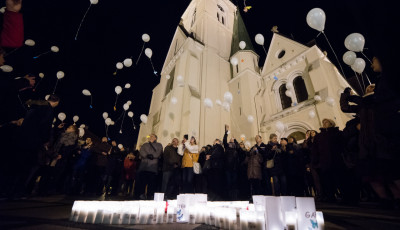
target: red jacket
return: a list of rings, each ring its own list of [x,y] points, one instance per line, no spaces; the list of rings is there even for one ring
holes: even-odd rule
[[[136,161],[134,160],[130,160],[127,156],[124,161],[124,176],[126,180],[133,180],[135,179],[136,171]]]
[[[0,47],[17,48],[23,46],[24,42],[24,33],[23,16],[21,13],[9,11],[6,10],[4,14],[3,25],[3,27],[0,36]]]

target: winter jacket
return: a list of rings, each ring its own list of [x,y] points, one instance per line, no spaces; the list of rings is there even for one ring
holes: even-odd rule
[[[285,174],[291,176],[301,175],[304,172],[305,168],[305,164],[304,160],[303,151],[301,151],[298,145],[293,143],[289,143],[286,147],[286,154],[287,152],[286,158],[287,158],[285,166]]]
[[[223,142],[225,150],[225,169],[229,171],[234,171],[238,170],[239,166],[239,159],[238,150],[239,146],[236,140],[234,140],[234,143],[228,143],[227,140],[228,133],[226,131],[223,140]]]
[[[343,143],[341,135],[341,132],[338,127],[331,127],[329,128],[320,128],[321,132],[316,135],[314,141],[311,152],[312,153],[311,158],[313,168],[320,169],[323,171],[326,171],[337,168],[343,165],[342,157],[341,155],[343,148]]]
[[[248,179],[257,179],[261,180],[262,178],[262,171],[261,171],[263,159],[261,155],[257,150],[257,148],[253,148],[247,155],[245,159],[245,163],[247,164],[247,175]]]
[[[176,168],[180,166],[181,158],[178,154],[177,150],[178,148],[171,145],[165,147],[163,155],[164,160],[163,163],[163,171],[172,171]]]
[[[104,152],[108,154],[109,150],[110,152],[111,146],[106,142],[98,142],[100,143],[95,143],[92,148],[93,153],[97,155],[95,155],[96,159],[96,165],[99,166],[103,167],[107,165],[107,156],[102,154]]]
[[[281,146],[282,145],[270,142],[269,142],[266,147],[267,154],[267,160],[274,160],[274,167],[269,169],[268,169],[272,176],[277,176],[284,175],[285,173],[285,168],[287,159],[287,155],[286,151],[282,151]],[[277,146],[276,150],[272,150],[273,146]]]
[[[124,176],[125,180],[129,181],[134,180],[135,180],[136,174],[136,160],[131,159],[128,157],[126,157],[124,161]]]
[[[190,145],[189,141],[186,141],[184,147],[181,144],[178,148],[178,151],[179,155],[183,156],[182,160],[182,164],[181,167],[184,168],[189,167],[193,167],[193,162],[197,162],[199,157],[198,145]]]
[[[216,144],[211,148],[210,153],[210,158],[209,158],[211,166],[211,169],[223,169],[224,167],[224,150],[221,144]]]
[[[140,165],[138,169],[138,172],[144,171],[156,173],[158,172],[158,162],[161,157],[163,152],[163,148],[161,144],[157,142],[153,142],[153,143],[148,142],[144,144],[143,144],[141,148],[139,154],[140,152],[141,161]]]
[[[3,26],[0,37],[0,47],[17,48],[23,46],[24,38],[24,31],[23,16],[22,14],[18,12],[14,12],[6,10],[4,14],[3,21]]]

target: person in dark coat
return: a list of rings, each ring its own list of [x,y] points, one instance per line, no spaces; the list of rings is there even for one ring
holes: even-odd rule
[[[206,156],[206,161],[210,161],[210,168],[207,173],[207,177],[208,191],[209,199],[214,201],[217,200],[223,200],[224,194],[224,189],[223,191],[224,185],[224,150],[221,144],[221,139],[216,139],[213,146],[210,151]]]
[[[111,149],[111,145],[108,142],[107,137],[102,137],[101,142],[94,143],[93,148],[92,146],[92,151],[94,155],[95,161],[93,179],[95,180],[96,184],[96,188],[94,189],[98,195],[101,194],[103,189],[105,185],[103,179],[105,177],[108,158],[107,157]]]
[[[286,141],[287,141],[286,149],[287,157],[287,161],[285,173],[287,178],[287,191],[288,191],[287,195],[291,195],[293,196],[300,197],[304,196],[304,180],[305,166],[303,153],[300,147],[297,143],[295,138],[293,136],[289,136]],[[281,144],[282,146],[282,139]]]
[[[225,152],[225,173],[229,200],[237,200],[238,196],[237,180],[239,165],[239,160],[238,151],[239,145],[235,138],[231,138],[229,142],[227,142],[229,127],[228,125],[225,125],[225,132],[224,136],[223,141]]]
[[[266,195],[272,195],[271,175],[269,171],[266,167],[267,157],[267,150],[266,146],[263,142],[262,138],[259,134],[255,136],[255,140],[256,144],[251,148],[256,148],[258,152],[262,157],[263,158],[262,167],[262,171],[261,190],[261,194]]]
[[[270,134],[270,140],[266,146],[266,160],[273,160],[274,166],[268,169],[269,174],[273,177],[274,191],[275,196],[286,195],[287,191],[287,182],[285,173],[286,155],[287,154],[285,150],[286,142],[283,150],[281,145],[278,142],[276,134]]]
[[[248,164],[246,161],[246,159],[249,153],[250,147],[251,146],[246,147],[244,141],[243,143],[244,137],[239,144],[238,154],[239,158],[238,183],[239,185],[239,200],[248,200],[251,198],[250,187],[248,176]],[[261,169],[262,157],[261,155],[260,171],[261,173]]]
[[[165,147],[163,155],[164,160],[163,163],[163,176],[162,187],[161,192],[165,194],[164,197],[167,198],[177,195],[179,183],[180,175],[181,157],[178,153],[178,148],[179,140],[176,138],[174,138],[171,143]]]
[[[307,130],[305,139],[303,143],[302,142],[302,147],[301,151],[303,152],[305,167],[305,179],[304,177],[305,184],[306,190],[305,188],[306,196],[308,197],[313,196],[313,192],[316,199],[319,199],[321,192],[321,187],[318,172],[312,167],[311,162],[311,151],[314,141],[315,137],[317,133],[315,130]]]
[[[337,189],[342,190],[341,185],[343,178],[344,164],[342,159],[343,143],[342,136],[341,132],[338,127],[335,127],[335,122],[330,119],[322,119],[323,127],[319,129],[321,132],[316,135],[313,146],[312,151],[312,164],[319,174],[322,187],[322,199],[329,201],[336,201],[335,194]]]
[[[247,177],[249,182],[250,190],[250,196],[257,195],[261,195],[261,190],[260,185],[261,187],[262,173],[262,166],[263,158],[259,151],[257,147],[253,147],[250,151],[246,152],[246,157],[244,163],[247,164]]]

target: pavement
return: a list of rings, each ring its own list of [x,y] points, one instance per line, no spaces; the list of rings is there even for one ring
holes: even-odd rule
[[[95,229],[97,230],[108,229],[114,230],[119,229],[153,229],[162,230],[167,229],[182,230],[197,229],[195,230],[206,229],[217,229],[217,228],[205,225],[175,224],[147,225],[106,225],[84,224],[72,222],[69,221],[70,213],[74,200],[101,200],[101,198],[75,197],[70,197],[62,195],[56,195],[45,197],[35,197],[27,199],[8,201],[0,201],[0,229],[35,230],[62,230]],[[377,204],[364,202],[357,206],[347,206],[335,204],[321,203],[316,204],[318,211],[322,211],[325,219],[325,230],[361,229],[366,230],[371,229],[400,230],[400,210],[391,210],[378,208]]]

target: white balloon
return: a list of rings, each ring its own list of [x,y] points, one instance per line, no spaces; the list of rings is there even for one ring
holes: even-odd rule
[[[222,108],[226,111],[229,112],[230,110],[230,104],[227,102],[225,100],[222,104]]]
[[[108,113],[106,112],[105,111],[102,115],[105,120],[108,118]]]
[[[246,141],[245,143],[245,147],[248,148],[252,147],[251,146],[251,145],[250,141]]]
[[[56,46],[51,46],[51,51],[56,53],[59,52],[59,48]]]
[[[120,70],[121,69],[123,68],[123,64],[120,62],[119,61],[116,65],[116,68]]]
[[[364,48],[365,43],[365,39],[363,35],[359,33],[351,33],[353,34],[348,35],[345,40],[344,43],[346,48],[351,51],[358,52],[362,52]]]
[[[128,89],[132,86],[131,85],[130,83],[126,83],[125,86],[126,89]]]
[[[321,32],[324,30],[324,29],[326,18],[325,12],[322,9],[318,8],[314,8],[308,12],[306,19],[308,25],[312,28]]]
[[[222,104],[221,100],[218,99],[215,101],[216,105],[221,106]]]
[[[285,129],[285,125],[280,121],[278,121],[277,123],[276,121],[275,127],[278,132],[282,133]]]
[[[128,114],[128,116],[132,118],[134,115],[135,114],[131,111],[129,111]]]
[[[151,37],[147,34],[143,34],[142,36],[142,40],[145,42],[149,42],[150,38]]]
[[[213,106],[213,103],[211,99],[210,98],[206,98],[205,97],[204,102],[205,107],[210,108],[214,107]]]
[[[46,95],[45,98],[45,100],[48,100],[50,96],[51,95]]]
[[[121,149],[123,148],[123,145],[122,144],[118,144],[118,148]]]
[[[356,72],[360,74],[364,71],[366,65],[365,61],[361,58],[356,58],[354,62],[351,66],[352,69]]]
[[[105,121],[105,123],[107,126],[111,125],[112,121],[111,118],[106,118]]]
[[[246,138],[244,134],[241,134],[240,137],[241,140],[245,140],[245,138]]]
[[[254,117],[252,115],[248,115],[247,119],[249,123],[253,123],[254,121]]]
[[[111,120],[110,126],[111,125],[115,125],[115,122]]]
[[[286,96],[291,97],[293,96],[292,92],[290,90],[286,90],[285,93]]]
[[[5,6],[3,7],[0,8],[0,13],[5,13],[6,7]]]
[[[57,121],[56,118],[53,118],[53,123],[55,123]]]
[[[170,79],[170,75],[166,75],[166,79],[169,80]]]
[[[123,107],[123,108],[126,112],[129,108],[129,105],[128,104],[124,104]]]
[[[123,63],[126,67],[131,67],[133,63],[131,58],[128,58],[124,60]]]
[[[144,114],[143,113],[140,117],[140,120],[145,124],[146,124],[148,119],[146,115]]]
[[[35,46],[35,41],[31,39],[27,39],[25,42],[25,45],[30,46]]]
[[[66,118],[66,114],[62,112],[58,114],[58,118],[63,122]]]
[[[8,65],[2,65],[4,66],[0,66],[0,69],[4,72],[12,72],[13,71],[13,67],[12,67]]]
[[[150,48],[146,48],[145,51],[145,55],[149,58],[151,58],[153,53],[152,54],[152,50]]]
[[[98,3],[98,0],[90,0],[90,3],[94,5]]]
[[[264,36],[261,34],[257,34],[255,37],[255,39],[256,43],[260,45],[264,45]]]
[[[115,89],[116,94],[120,94],[122,91],[122,90],[121,86],[116,86]]]
[[[56,75],[57,77],[57,79],[61,79],[64,78],[65,75],[63,71],[58,71]]]
[[[126,102],[129,106],[130,105],[132,104],[132,100],[131,102],[130,100]]]
[[[177,104],[178,101],[176,97],[172,97],[171,99],[171,103],[174,105]]]
[[[236,57],[232,57],[230,61],[233,66],[239,65],[238,64],[238,59]]]
[[[73,118],[74,123],[75,123],[79,120],[79,116],[75,115]]]
[[[86,127],[85,124],[81,124],[80,127],[81,128],[85,129],[84,128]]]
[[[335,104],[335,100],[331,97],[327,97],[325,100],[328,105],[333,106]]]
[[[85,131],[84,128],[79,128],[79,137],[83,137],[85,135]]]
[[[246,42],[245,41],[241,41],[239,44],[240,49],[243,49],[241,50],[245,49],[246,45]]]
[[[44,76],[44,73],[39,73],[39,77],[42,78],[44,78],[45,74]]]
[[[314,100],[318,101],[318,102],[322,100],[321,96],[317,95],[315,95],[314,98]]]
[[[183,87],[184,85],[184,78],[180,75],[178,76],[177,77],[177,82],[179,87]]]
[[[91,92],[89,90],[85,89],[83,90],[82,91],[83,95],[87,96],[91,96]]]
[[[343,56],[343,60],[345,64],[350,65],[350,66],[353,65],[354,62],[356,58],[356,54],[352,51],[347,51]]]
[[[229,92],[225,92],[224,97],[224,101],[229,103],[230,105],[233,101],[233,97],[232,94],[228,91]]]
[[[308,114],[311,119],[315,117],[316,115],[316,114],[314,110],[310,110]]]
[[[286,85],[286,89],[289,89],[287,90],[292,89],[293,89],[293,83],[291,82],[287,82]]]

